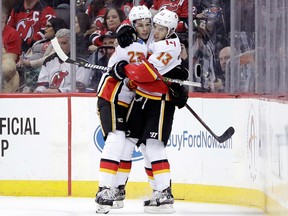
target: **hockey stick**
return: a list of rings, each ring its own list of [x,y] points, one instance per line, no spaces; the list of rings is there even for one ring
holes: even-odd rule
[[[107,71],[111,68],[108,67],[92,64],[89,63],[84,61],[77,61],[73,60],[67,56],[61,48],[56,37],[55,38],[51,40],[52,45],[59,58],[63,61],[69,63],[84,67],[88,68],[97,69],[105,71]]]
[[[186,102],[185,106],[194,116],[207,130],[219,143],[223,143],[224,142],[230,138],[231,138],[235,131],[233,127],[229,127],[221,136],[217,136],[208,126],[195,112]]]
[[[89,68],[102,70],[106,72],[110,70],[110,69],[111,68],[107,67],[93,64],[83,61],[76,60],[78,61],[73,60],[66,55],[61,48],[58,42],[57,38],[55,38],[51,40],[52,45],[55,51],[61,60],[68,63],[73,64],[84,67]],[[201,87],[201,83],[196,82],[184,81],[177,79],[173,79],[165,77],[163,77],[167,83],[168,82],[177,83],[181,85],[185,85],[197,87]]]
[[[183,80],[185,81],[178,79],[174,79],[166,77],[161,77],[165,80],[162,80],[166,82],[177,83],[181,85],[184,85],[197,87],[201,87],[202,85],[202,84],[198,82],[194,82]]]
[[[221,136],[217,136],[208,126],[197,114],[186,102],[185,106],[193,115],[207,130],[216,140],[220,143],[224,142],[230,138],[231,138],[235,131],[233,127],[229,127]],[[158,77],[161,80],[166,84],[169,89],[173,92],[173,88],[172,90],[170,87],[165,80],[165,79],[144,56],[141,56],[140,58],[147,68],[151,69]]]

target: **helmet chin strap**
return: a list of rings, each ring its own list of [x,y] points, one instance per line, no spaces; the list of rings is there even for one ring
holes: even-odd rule
[[[166,39],[170,37],[175,31],[174,29],[169,29],[168,27],[168,32],[165,37]]]

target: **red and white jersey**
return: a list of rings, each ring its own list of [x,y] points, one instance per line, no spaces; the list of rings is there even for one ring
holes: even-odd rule
[[[159,11],[165,9],[169,9],[167,10],[174,11],[179,17],[180,18],[188,18],[188,0],[154,0],[154,2],[152,6],[151,5],[151,9],[157,10]]]
[[[152,54],[150,55],[148,59],[151,64],[158,70],[161,75],[163,75],[178,65],[181,64],[181,59],[180,55],[181,49],[181,44],[179,38],[174,34],[172,35],[176,37],[166,39],[156,42],[151,43],[149,46],[149,50]]]
[[[152,54],[148,57],[148,60],[158,71],[161,75],[166,76],[164,75],[177,66],[181,64],[181,56],[180,58],[181,46],[180,41],[176,34],[172,34],[171,38],[163,40],[156,42],[152,42],[149,46],[148,52]],[[162,95],[161,93],[154,92],[148,91],[138,86],[136,92],[138,94],[145,97],[156,99],[160,99]]]
[[[101,30],[104,29],[104,24],[103,26],[104,20],[104,16],[107,10],[107,8],[102,8],[94,18],[93,15],[93,11],[91,11],[92,9],[90,5],[89,4],[88,10],[87,8],[86,13],[92,18],[93,18],[92,22],[96,27],[97,30]]]
[[[24,1],[19,1],[19,4],[13,8],[10,14],[7,24],[8,25],[16,29],[19,33],[24,43],[31,44],[32,40],[36,41],[44,38],[44,32],[47,22],[47,20],[51,18],[57,16],[53,8],[49,6],[42,2],[38,1],[34,6],[34,7],[29,9],[24,7]]]
[[[126,84],[129,79],[125,79],[122,81],[118,81],[111,76],[107,73],[103,74],[100,81],[98,89],[98,97],[104,98],[105,100],[116,103],[123,106],[128,107],[131,102],[133,98],[135,93],[128,88]],[[147,45],[141,40],[137,40],[139,41],[133,43],[127,47],[122,48],[118,45],[115,50],[113,54],[110,58],[108,63],[108,67],[112,67],[116,63],[122,60],[124,60],[132,64],[140,64],[139,56],[143,55],[147,57]]]
[[[54,89],[58,89],[62,92],[71,92],[71,64],[69,63],[64,62],[60,60],[56,53],[48,57],[44,62],[41,68],[38,78],[36,91],[40,91],[41,92],[45,89],[50,88]],[[89,79],[90,74],[90,70],[85,68],[76,66],[76,82],[85,84],[87,86]]]
[[[121,9],[124,13],[126,17],[127,16],[128,18],[129,13],[133,6],[133,3],[127,3],[129,2],[126,3],[122,5],[121,4]]]

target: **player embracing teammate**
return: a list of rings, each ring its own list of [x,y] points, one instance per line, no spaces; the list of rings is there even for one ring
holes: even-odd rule
[[[148,213],[172,213],[175,211],[173,207],[174,200],[171,189],[170,170],[170,166],[166,152],[166,147],[172,128],[175,106],[181,108],[185,105],[188,98],[188,92],[184,87],[177,84],[164,83],[154,71],[155,69],[163,76],[176,79],[186,80],[188,77],[188,71],[181,67],[181,60],[180,55],[181,49],[180,42],[175,32],[178,22],[178,17],[176,13],[168,10],[162,10],[155,15],[153,19],[153,42],[148,43],[148,51],[152,53],[148,57],[140,53],[134,56],[139,63],[135,64],[131,59],[125,60],[124,55],[121,61],[115,63],[111,70],[103,79],[107,77],[123,86],[128,86],[134,97],[129,107],[129,111],[125,109],[124,114],[122,118],[124,126],[120,132],[108,126],[108,136],[106,132],[106,140],[100,163],[99,188],[96,197],[97,208],[96,213],[108,213],[113,204],[117,199],[120,190],[119,186],[124,186],[129,175],[119,175],[119,167],[121,167],[121,161],[131,163],[131,156],[133,151],[131,141],[128,148],[125,143],[128,139],[123,136],[123,131],[126,132],[126,137],[135,139],[136,145],[140,146],[145,162],[145,169],[150,181],[153,191],[152,197],[144,202],[144,211]],[[124,27],[119,30],[117,39],[122,49],[126,50],[137,41],[134,32],[128,27]],[[137,35],[147,41],[151,32],[140,31],[149,27],[149,20],[144,17],[140,17],[136,14],[131,23],[134,29],[136,29]],[[103,118],[101,120],[101,98],[98,107],[100,113],[101,127],[105,126]],[[141,58],[147,58],[151,65],[141,63]],[[111,112],[111,102],[109,105],[106,100],[109,108],[103,114]],[[101,91],[97,93],[101,97]],[[120,90],[119,95],[124,90]],[[111,114],[107,114],[112,118]],[[121,138],[119,142],[119,134]],[[134,14],[132,13],[129,18]]]
[[[126,137],[126,117],[128,112],[128,108],[135,94],[135,92],[129,89],[127,85],[128,79],[123,79],[116,74],[123,69],[123,67],[129,63],[134,64],[139,64],[140,62],[139,55],[147,56],[147,47],[143,41],[137,38],[135,30],[129,25],[123,24],[116,30],[119,45],[115,49],[115,51],[109,60],[108,67],[112,68],[110,71],[102,75],[97,91],[98,99],[97,106],[102,132],[104,136],[105,144],[101,155],[99,177],[99,186],[95,201],[96,201],[96,213],[108,213],[114,202],[118,199],[122,197],[122,186],[120,185],[119,187],[115,185],[116,178],[116,174],[120,166],[120,160],[122,156],[123,149],[125,145],[133,146],[136,144]]]

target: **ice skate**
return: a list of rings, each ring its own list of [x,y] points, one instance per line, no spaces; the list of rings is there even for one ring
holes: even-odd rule
[[[116,196],[115,202],[114,200],[113,204],[112,209],[119,209],[124,207],[124,201],[126,192],[125,191],[125,185],[119,185],[117,189],[116,188],[117,192],[115,196]]]
[[[95,201],[96,203],[96,213],[101,214],[107,214],[110,210],[113,205],[113,203],[116,199],[116,193],[119,191],[115,188],[113,187],[107,188],[109,187],[100,187],[98,192],[97,192]]]
[[[152,198],[149,200],[144,201],[144,212],[148,213],[157,214],[167,214],[174,213],[175,211],[174,207],[173,209],[174,200],[173,196],[171,192],[171,188],[170,187],[162,191],[154,191],[152,195]]]

